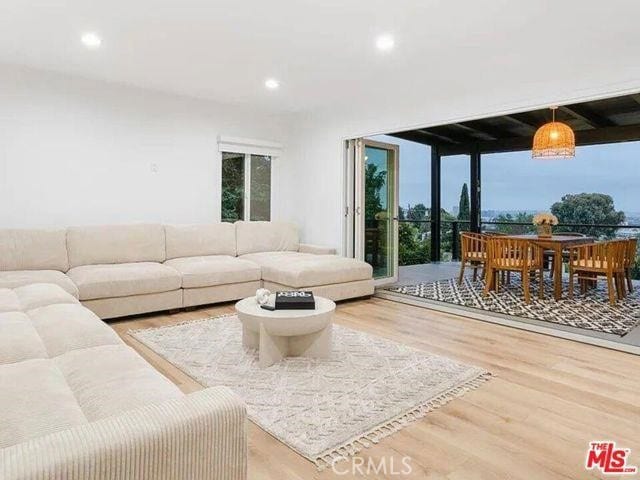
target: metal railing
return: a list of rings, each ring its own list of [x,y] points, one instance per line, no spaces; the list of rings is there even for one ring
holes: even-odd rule
[[[460,260],[460,250],[459,239],[461,231],[469,231],[461,227],[470,225],[469,220],[454,220],[441,220],[441,248],[445,241],[449,242],[452,261]],[[618,229],[640,229],[640,225],[591,224],[581,223],[560,223],[554,227],[556,231],[563,228],[568,229],[592,229],[605,230],[610,229],[612,237]],[[524,231],[518,233],[531,233],[535,232],[535,226],[528,222],[480,221],[481,230],[487,231],[481,227],[490,225],[501,226],[527,227]],[[433,224],[435,220],[429,219],[416,220],[410,219],[400,219],[397,221],[402,222],[416,224]],[[430,231],[427,231],[427,237],[424,241],[430,241]],[[450,226],[450,228],[442,228],[446,226]]]

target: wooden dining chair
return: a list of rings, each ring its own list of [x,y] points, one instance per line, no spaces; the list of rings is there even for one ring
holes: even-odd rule
[[[461,265],[458,283],[461,286],[464,275],[465,268],[468,263],[473,267],[473,280],[477,281],[477,270],[481,265],[482,269],[482,276],[484,277],[485,272],[487,236],[481,233],[463,232],[460,233],[461,245]]]
[[[539,272],[539,299],[544,298],[543,269],[542,265],[543,259],[542,248],[525,239],[518,239],[495,236],[487,238],[487,258],[486,262],[487,278],[485,289],[485,295],[492,289],[499,292],[499,272],[520,272],[521,276],[525,303],[529,304],[531,300],[530,287],[530,272]]]
[[[585,293],[585,286],[587,282],[597,282],[598,277],[605,277],[607,282],[609,300],[611,305],[615,305],[617,300],[625,297],[625,263],[628,247],[628,242],[624,240],[613,240],[615,241],[600,242],[570,247],[569,276],[569,298],[573,298],[574,292],[574,277],[581,283],[582,293]]]
[[[549,269],[550,274],[550,278],[553,279],[554,272],[554,268],[553,261],[555,261],[555,255],[554,251],[550,250],[544,250],[544,262],[545,266]],[[554,232],[553,236],[560,236],[581,238],[585,238],[587,236],[585,234],[576,232]],[[569,250],[563,251],[562,259],[563,263],[567,263],[569,260]]]
[[[625,264],[624,268],[628,291],[631,293],[633,292],[633,284],[631,275],[632,275],[631,271],[636,261],[638,238],[627,239],[627,246],[625,258]]]

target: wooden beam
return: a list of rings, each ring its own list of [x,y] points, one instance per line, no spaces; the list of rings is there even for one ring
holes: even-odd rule
[[[568,114],[587,123],[593,128],[610,127],[616,126],[617,124],[608,118],[597,113],[588,107],[580,104],[575,105],[560,106],[559,109]]]
[[[629,96],[631,97],[630,98],[636,102],[636,103],[640,105],[640,94],[633,94]]]
[[[498,117],[509,121],[515,125],[520,127],[524,127],[526,129],[531,131],[532,133],[535,132],[540,125],[536,125],[534,121],[533,121],[524,114],[513,114],[509,115],[505,115]]]
[[[481,153],[493,153],[531,150],[532,146],[532,137],[527,136],[491,141],[483,141],[466,144],[443,146],[440,151],[442,156],[465,154],[471,154],[476,144]],[[577,146],[617,143],[640,140],[640,125],[607,127],[589,130],[575,131]]]
[[[427,136],[440,143],[445,143],[452,144],[461,143],[446,135],[440,134],[427,129],[419,129],[415,131]]]
[[[512,136],[510,129],[503,129],[483,124],[482,121],[468,121],[468,122],[452,124],[460,128],[466,129],[472,133],[479,134],[488,137],[493,140]]]

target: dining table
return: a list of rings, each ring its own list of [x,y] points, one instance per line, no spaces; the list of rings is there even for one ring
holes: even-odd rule
[[[554,297],[556,301],[562,299],[562,277],[563,251],[574,246],[593,242],[596,240],[592,237],[584,236],[556,235],[549,237],[543,237],[533,234],[520,234],[518,235],[507,235],[502,238],[524,239],[548,251],[553,251],[553,277]]]

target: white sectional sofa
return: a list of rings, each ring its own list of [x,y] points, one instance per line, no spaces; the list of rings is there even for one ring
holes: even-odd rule
[[[296,226],[282,222],[237,222],[236,224],[172,225],[146,224],[73,227],[49,230],[0,230],[0,287],[10,288],[36,282],[55,283],[76,297],[102,319],[235,300],[252,295],[261,286],[274,290],[306,289],[335,300],[371,295],[374,289],[371,266],[362,261],[336,256],[333,249],[301,244]]]
[[[134,350],[123,343],[115,332],[60,285],[36,283],[14,288],[0,288],[0,479],[7,480],[97,480],[111,479],[134,480],[244,480],[247,474],[246,406],[226,387],[211,388],[186,395],[142,359]],[[49,269],[65,267],[63,249],[39,257],[32,274],[57,279],[64,285],[69,286],[63,276],[52,273]],[[83,254],[74,253],[72,270],[93,261],[103,261],[113,258],[104,253],[97,256],[86,249]],[[34,235],[32,246],[42,246],[55,239],[60,243],[60,232]],[[159,252],[148,252],[147,260]],[[13,266],[30,265],[24,262]]]

